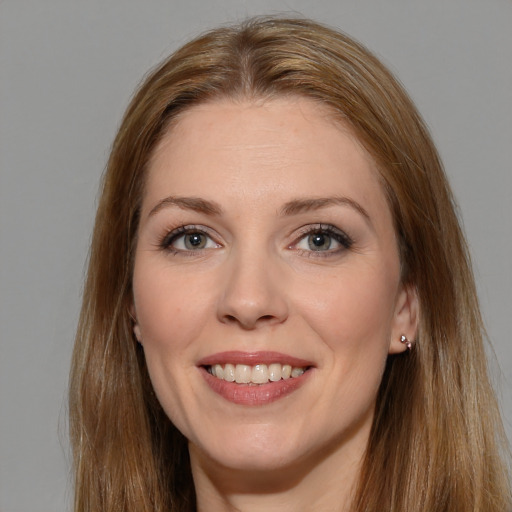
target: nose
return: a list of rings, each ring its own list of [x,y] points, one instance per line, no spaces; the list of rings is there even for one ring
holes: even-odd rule
[[[232,256],[224,274],[224,279],[218,304],[218,319],[224,324],[235,324],[246,330],[250,330],[267,325],[274,325],[284,322],[288,316],[288,303],[286,299],[286,286],[284,282],[283,275],[276,262],[272,262],[272,258],[261,255],[259,257],[252,254]]]

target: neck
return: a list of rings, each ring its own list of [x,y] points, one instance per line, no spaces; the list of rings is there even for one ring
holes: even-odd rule
[[[198,512],[252,512],[264,510],[268,512],[309,512],[313,510],[320,510],[336,512],[349,512],[368,437],[365,435],[365,442],[339,446],[333,451],[327,448],[325,454],[316,454],[315,458],[307,457],[290,465],[276,468],[255,469],[227,468],[209,458],[191,445],[190,450],[192,469],[196,491]]]

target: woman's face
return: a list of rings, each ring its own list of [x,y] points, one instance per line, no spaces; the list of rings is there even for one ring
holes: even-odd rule
[[[366,446],[377,393],[388,353],[404,351],[399,335],[414,336],[415,298],[400,283],[400,265],[392,218],[372,161],[348,128],[336,123],[322,107],[307,99],[284,99],[256,102],[217,101],[191,108],[160,142],[150,163],[140,222],[133,277],[135,332],[143,346],[149,372],[157,397],[173,423],[190,441],[192,461],[203,460],[228,468],[253,470],[305,466],[331,459],[357,460]]]

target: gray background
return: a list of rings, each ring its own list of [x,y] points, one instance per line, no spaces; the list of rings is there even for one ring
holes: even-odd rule
[[[512,130],[512,8],[511,0],[404,0],[258,1],[208,0],[183,2],[164,0],[137,1],[131,0],[0,0],[0,401],[0,512],[57,512],[69,509],[69,454],[66,429],[66,391],[69,361],[79,307],[82,278],[94,213],[98,183],[117,126],[131,94],[145,71],[196,33],[214,25],[258,13],[298,12],[347,31],[370,47],[398,74],[431,127],[459,202],[473,257],[483,311],[498,362],[491,365],[499,386],[510,438],[512,433],[512,349],[508,325],[512,312],[511,156]]]

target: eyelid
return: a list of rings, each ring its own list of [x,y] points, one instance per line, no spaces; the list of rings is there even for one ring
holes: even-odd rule
[[[331,256],[339,253],[351,248],[354,242],[352,238],[343,230],[332,224],[318,223],[306,225],[298,229],[295,234],[293,242],[288,245],[288,249],[295,250],[299,252],[304,253],[308,256],[323,257]],[[178,249],[172,246],[174,242],[184,235],[192,233],[201,233],[210,239],[216,245],[216,249],[223,246],[218,240],[220,237],[215,231],[206,226],[198,224],[188,224],[171,229],[166,230],[164,235],[158,240],[158,248],[176,254],[182,254],[186,255],[212,249],[212,247],[194,250],[182,249]],[[316,233],[324,233],[332,237],[341,246],[336,249],[331,249],[323,251],[316,251],[298,248],[297,245],[307,236]]]
[[[160,239],[158,245],[160,249],[170,251],[174,253],[181,253],[185,254],[191,252],[199,252],[206,249],[205,248],[194,251],[190,251],[179,249],[172,248],[172,243],[184,235],[192,233],[200,233],[206,236],[215,243],[218,248],[222,245],[216,240],[218,237],[214,231],[203,225],[189,224],[191,225],[185,225],[166,231],[165,235]]]
[[[299,242],[309,235],[317,233],[324,233],[333,237],[338,243],[342,245],[342,248],[334,250],[322,251],[311,251],[299,249],[305,253],[313,253],[317,256],[325,256],[332,255],[347,249],[350,249],[354,243],[354,241],[346,232],[331,224],[318,223],[316,224],[311,224],[300,228],[296,234],[293,242],[289,246],[290,249],[295,249]]]

